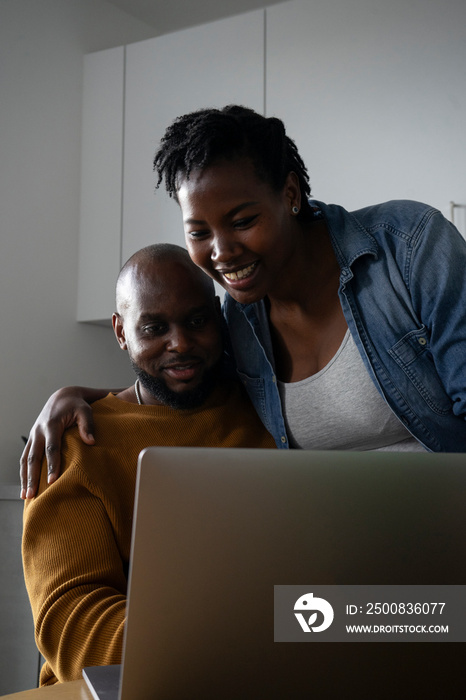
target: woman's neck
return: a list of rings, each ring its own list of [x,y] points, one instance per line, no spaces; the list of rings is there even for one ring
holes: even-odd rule
[[[333,301],[338,292],[340,269],[331,242],[328,230],[324,221],[317,221],[304,228],[298,236],[294,254],[280,276],[280,280],[268,294],[268,302],[271,314],[287,313],[292,309],[306,313],[320,314],[322,307]]]
[[[267,300],[271,334],[278,377],[284,381],[298,381],[314,374],[325,366],[338,349],[347,330],[347,326],[338,296],[340,270],[324,221],[311,228],[305,242],[286,275],[286,279],[276,295],[270,294]]]

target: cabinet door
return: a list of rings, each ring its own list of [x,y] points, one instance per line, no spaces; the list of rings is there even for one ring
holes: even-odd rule
[[[177,204],[169,198],[163,187],[155,191],[155,178],[152,168],[153,155],[167,126],[178,116],[202,107],[221,107],[231,103],[240,103],[262,113],[264,102],[264,11],[261,10],[203,25],[128,46],[126,52],[125,113],[122,262],[139,248],[157,242],[170,242],[185,245],[181,216]]]
[[[122,176],[123,123],[124,55],[124,46],[84,56],[83,97],[81,186],[78,304],[78,321],[109,322],[115,305],[115,281],[120,268],[121,252],[121,198]]]
[[[354,209],[389,199],[406,198],[429,202],[450,216],[449,200],[465,203],[466,102],[464,89],[466,58],[466,3],[462,0],[445,3],[396,0],[389,2],[365,0],[295,0],[267,8],[266,112],[282,119],[308,167],[315,197]]]

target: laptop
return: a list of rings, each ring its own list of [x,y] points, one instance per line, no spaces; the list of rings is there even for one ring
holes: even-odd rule
[[[464,647],[460,644],[392,644],[388,643],[300,644],[274,642],[274,585],[466,585],[466,455],[457,454],[306,451],[155,447],[145,449],[139,457],[123,660],[121,667],[89,667],[82,672],[96,700],[103,700],[289,698],[361,698],[462,697],[464,693]]]

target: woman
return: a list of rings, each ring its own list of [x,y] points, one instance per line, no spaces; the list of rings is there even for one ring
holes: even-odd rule
[[[188,252],[195,263],[226,289],[224,313],[231,337],[231,348],[238,371],[262,420],[281,448],[325,449],[466,451],[466,242],[449,222],[432,207],[407,201],[385,203],[350,214],[341,207],[311,200],[307,171],[294,143],[288,138],[281,120],[264,117],[244,107],[230,106],[220,110],[203,110],[180,117],[167,130],[154,159],[154,169],[182,210]],[[39,427],[51,414],[54,421],[70,422],[76,404],[59,395],[36,424],[33,452],[42,452],[45,428]],[[82,392],[84,398],[95,399],[105,392]]]

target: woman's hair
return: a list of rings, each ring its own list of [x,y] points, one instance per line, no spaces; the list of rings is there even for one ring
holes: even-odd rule
[[[154,158],[154,171],[158,174],[157,189],[164,178],[166,189],[170,196],[176,199],[180,176],[188,178],[192,170],[205,168],[221,160],[231,160],[241,157],[250,158],[259,177],[277,191],[282,190],[289,172],[295,172],[299,180],[302,195],[301,216],[309,209],[307,199],[310,194],[309,177],[305,166],[295,144],[286,134],[283,122],[275,117],[267,118],[248,108],[236,105],[231,105],[220,109],[203,109],[179,117],[167,128]]]

